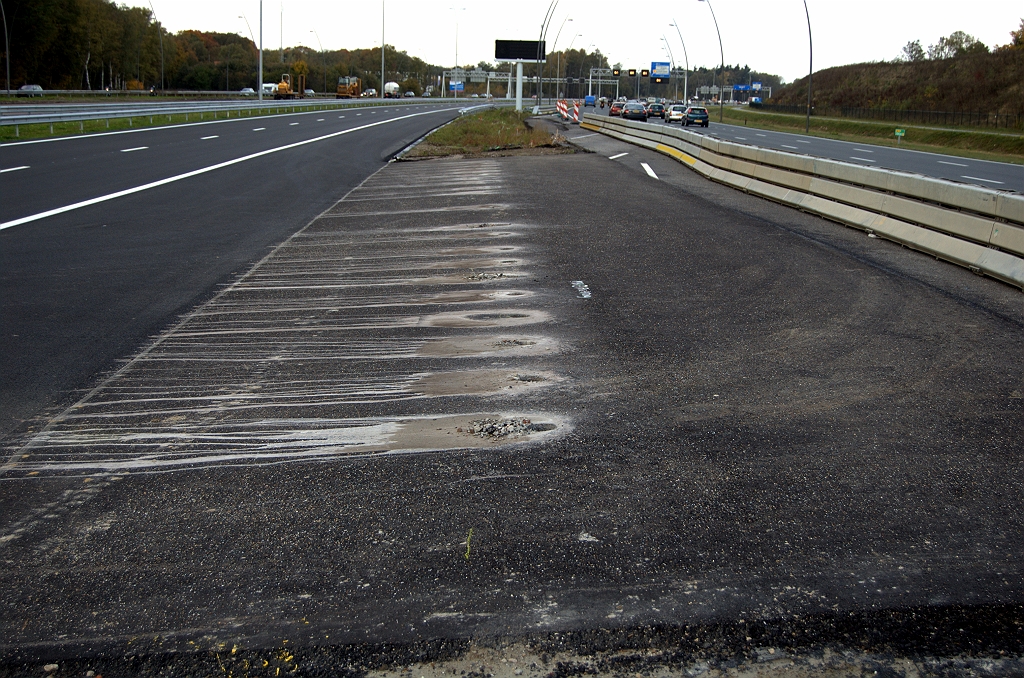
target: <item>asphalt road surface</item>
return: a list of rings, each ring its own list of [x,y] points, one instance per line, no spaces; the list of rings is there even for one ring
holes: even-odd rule
[[[700,134],[707,134],[728,141],[769,148],[776,150],[828,158],[854,164],[904,171],[994,189],[1024,193],[1024,165],[980,160],[947,155],[873,145],[867,142],[849,142],[804,135],[756,129],[740,125],[717,123],[717,110],[709,107],[711,119],[708,128],[690,126],[685,129]],[[667,124],[653,117],[648,124],[657,125]],[[597,115],[607,115],[607,111],[598,110]],[[589,115],[594,109],[587,109]]]
[[[454,107],[423,104],[259,117],[2,146],[3,168],[23,168],[0,174],[0,354],[0,439],[67,399],[71,391],[87,387],[98,373],[109,370],[147,338],[262,258],[271,246],[280,243],[426,131],[457,115]],[[114,199],[82,207],[79,203],[106,197]],[[118,198],[119,192],[139,190]]]
[[[558,658],[605,653],[603,672],[811,667],[853,662],[892,675],[934,664],[948,674],[1024,670],[1022,445],[1024,414],[1024,299],[1020,291],[881,240],[708,182],[668,157],[577,130],[571,133],[591,154],[398,163],[389,165],[187,314],[41,427],[10,441],[0,484],[0,666],[13,675],[40,675],[51,662],[59,675],[334,675],[415,667],[416,675],[450,675],[473,643],[491,644],[490,664],[458,669],[477,675],[576,675],[590,666]]]

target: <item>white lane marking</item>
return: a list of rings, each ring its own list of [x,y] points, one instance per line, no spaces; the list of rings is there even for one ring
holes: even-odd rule
[[[757,136],[761,137],[765,137],[768,135],[757,133]]]
[[[569,139],[580,139],[598,135],[596,134],[598,133],[591,133],[593,134],[589,134],[573,137]]]
[[[995,184],[1002,185],[1004,184],[1004,182],[986,179],[970,176],[965,175],[961,175],[961,178],[965,178],[970,180],[979,181]]]
[[[209,136],[201,137],[201,140],[209,140],[219,138],[219,135],[213,135]]]
[[[798,150],[798,147],[788,145],[784,144],[781,144],[782,147],[795,150]]]
[[[356,113],[356,116],[360,116],[363,114],[361,113]]]
[[[457,108],[435,108],[425,112],[406,115],[320,136],[251,154],[181,174],[83,201],[5,222],[0,223],[1,230],[42,219],[147,190],[210,172],[219,169],[278,152],[333,138],[339,136],[409,118],[418,117],[440,112],[451,112]]]
[[[641,162],[641,165],[649,176],[655,179],[658,179],[658,177],[651,167],[646,163]]]
[[[337,117],[340,119],[346,118],[344,117],[346,116],[342,115]]]
[[[609,159],[613,160],[625,156],[630,154],[628,152],[624,152],[613,156],[610,156]]]
[[[135,147],[127,149],[121,149],[121,152],[124,153],[132,152],[141,150],[145,150],[149,148],[148,146],[141,146],[139,147]]]
[[[301,124],[297,122],[293,122],[288,124],[290,125],[288,126],[295,126]]]
[[[962,167],[967,167],[970,165],[958,163],[939,160],[938,163],[941,164]]]
[[[862,158],[854,156],[850,156],[850,159],[852,159],[869,163],[875,163],[876,161],[870,159]]]
[[[857,152],[871,153],[875,153],[874,152],[873,150],[858,148],[854,148],[853,150]]]
[[[802,140],[796,140],[797,143],[801,143],[808,144],[812,143],[810,141]]]
[[[735,136],[737,137],[733,137],[737,140],[742,140],[744,141],[748,139],[744,137]]]
[[[12,172],[30,168],[30,166],[19,166],[10,168],[0,169],[0,173]]]
[[[266,129],[265,127],[261,127],[259,128],[253,128],[252,132],[253,131],[262,131]]]
[[[317,119],[318,122],[321,122],[325,120],[326,119]]]

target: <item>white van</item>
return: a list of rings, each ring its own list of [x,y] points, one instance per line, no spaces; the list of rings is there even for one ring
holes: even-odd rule
[[[273,83],[262,83],[262,92],[264,96],[272,95],[276,92],[277,88],[277,84]]]

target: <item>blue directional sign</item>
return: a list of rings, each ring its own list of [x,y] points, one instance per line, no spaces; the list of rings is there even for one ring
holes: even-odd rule
[[[669,82],[671,71],[671,64],[668,62],[651,62],[650,77],[652,83],[656,83]]]
[[[464,91],[464,82],[450,82],[449,87],[450,91]]]
[[[733,90],[736,91],[748,91],[752,88],[751,87],[750,85],[746,85],[736,84],[737,85],[733,85]]]

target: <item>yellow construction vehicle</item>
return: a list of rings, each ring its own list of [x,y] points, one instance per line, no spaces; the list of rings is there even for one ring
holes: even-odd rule
[[[293,84],[292,75],[287,73],[282,75],[281,81],[278,84],[274,96],[274,100],[287,99],[294,99],[303,98],[306,85],[305,74],[299,74],[295,77],[294,86]]]
[[[357,98],[361,96],[361,83],[360,78],[352,76],[343,76],[338,79],[337,91],[336,98],[340,99],[345,98]]]

